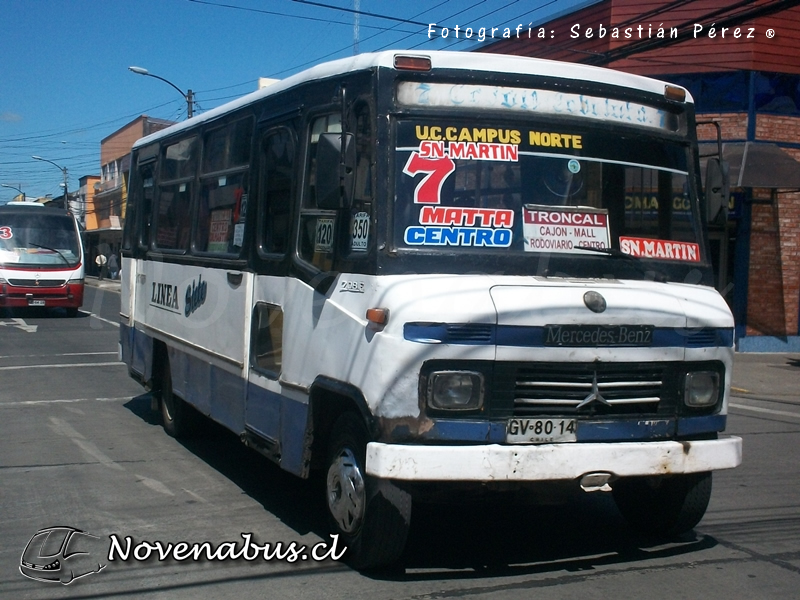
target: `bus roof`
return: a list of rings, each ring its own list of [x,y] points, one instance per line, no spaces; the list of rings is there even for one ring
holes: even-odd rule
[[[0,213],[5,214],[11,214],[9,213],[20,214],[24,213],[29,214],[35,213],[38,215],[43,214],[47,215],[62,214],[71,216],[70,212],[64,208],[48,206],[44,204],[30,201],[23,202],[15,201],[0,206]],[[39,207],[34,209],[33,207]]]
[[[501,54],[442,51],[421,52],[417,51],[389,50],[375,53],[367,53],[320,64],[206,112],[140,139],[134,145],[134,149],[204,122],[213,120],[227,113],[306,82],[379,67],[394,69],[395,56],[416,56],[431,58],[432,70],[445,69],[545,76],[607,84],[662,95],[665,89],[666,82],[650,78],[599,67],[535,58]],[[693,102],[691,95],[686,91],[686,102]]]

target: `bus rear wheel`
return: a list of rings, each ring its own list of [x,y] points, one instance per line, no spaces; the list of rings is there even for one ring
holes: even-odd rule
[[[689,531],[697,525],[705,514],[710,499],[712,484],[712,473],[707,472],[672,476],[623,478],[613,484],[613,495],[616,505],[627,522],[639,533],[650,536],[663,537],[678,535]]]
[[[366,446],[368,439],[367,431],[358,415],[348,412],[339,417],[333,427],[328,448],[325,493],[328,516],[332,532],[339,535],[341,541],[347,548],[346,561],[356,569],[368,569],[391,565],[398,560],[405,546],[411,516],[411,496],[388,481],[369,477],[364,471]]]
[[[189,437],[193,434],[196,427],[192,410],[183,400],[175,395],[173,391],[170,366],[168,359],[165,359],[161,380],[160,403],[163,427],[167,434],[177,439]]]

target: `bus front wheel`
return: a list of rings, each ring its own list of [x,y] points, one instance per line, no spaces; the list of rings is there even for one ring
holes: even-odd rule
[[[629,524],[639,533],[650,536],[673,536],[687,532],[694,528],[704,516],[709,503],[712,485],[712,473],[706,472],[671,476],[623,478],[613,484],[613,497],[620,512]]]
[[[339,417],[333,427],[328,448],[325,492],[328,516],[332,531],[340,536],[340,541],[347,547],[346,560],[353,568],[366,569],[390,565],[398,560],[405,546],[411,516],[411,496],[389,481],[369,477],[364,471],[366,446],[368,439],[367,431],[358,415],[348,412]]]

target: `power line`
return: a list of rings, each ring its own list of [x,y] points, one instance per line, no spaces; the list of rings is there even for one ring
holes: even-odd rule
[[[291,0],[293,2],[335,10],[365,16],[369,16],[381,19],[390,20],[402,23],[412,24],[427,27],[428,24],[401,18],[353,9],[346,8],[308,0]]]
[[[466,8],[456,12],[451,15],[447,16],[444,20],[448,20],[467,12],[473,8],[477,6],[486,2],[486,0],[480,0]],[[414,34],[410,34],[391,43],[392,44],[385,45],[379,48],[379,50],[387,49],[389,47],[397,43],[406,40]],[[426,39],[423,44],[430,40]],[[412,49],[419,46],[415,46],[410,49]]]
[[[353,24],[351,22],[339,21],[314,17],[286,13],[248,7],[244,7],[235,5],[210,2],[206,0],[188,0],[194,3],[229,9],[275,16],[279,16],[329,24],[334,24],[345,25],[349,27]],[[386,28],[377,26],[367,25],[361,25],[366,28],[385,31]]]

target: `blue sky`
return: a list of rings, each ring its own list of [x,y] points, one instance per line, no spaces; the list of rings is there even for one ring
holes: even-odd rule
[[[186,117],[186,102],[177,91],[161,81],[132,73],[127,68],[135,64],[169,80],[184,91],[193,89],[200,113],[255,90],[259,77],[283,78],[320,62],[354,54],[354,5],[360,1],[360,10],[420,23],[479,28],[535,25],[583,0],[445,0],[388,2],[377,0],[319,0],[319,4],[333,5],[345,10],[331,9],[296,0],[0,0],[0,183],[20,187],[28,196],[61,195],[63,175],[54,165],[31,159],[36,154],[68,169],[70,191],[77,190],[79,177],[100,172],[100,141],[141,114],[178,121]],[[426,26],[363,15],[359,19],[358,51],[363,52],[392,48],[449,49],[468,51],[476,45],[452,39],[428,41]],[[0,204],[11,200],[18,192],[0,187]]]

